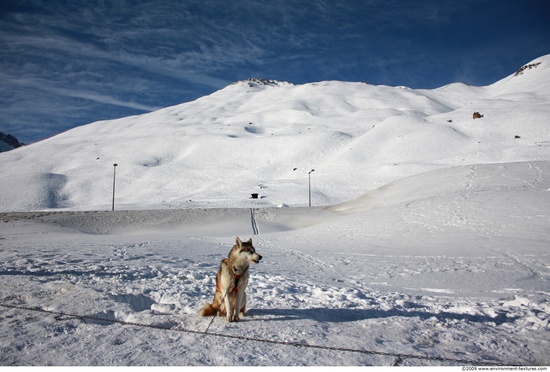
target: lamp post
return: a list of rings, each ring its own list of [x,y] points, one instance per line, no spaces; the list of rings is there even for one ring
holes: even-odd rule
[[[113,164],[114,169],[113,178],[113,187],[112,204],[112,211],[114,211],[115,207],[115,191],[116,173],[116,167],[119,165],[115,163],[116,164]]]
[[[311,176],[310,176],[313,171],[314,173],[314,169],[312,169],[312,170],[308,172],[308,187],[309,193],[308,191],[309,199],[309,207],[311,207]]]

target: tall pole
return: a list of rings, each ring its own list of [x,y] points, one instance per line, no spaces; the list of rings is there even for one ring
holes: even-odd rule
[[[311,176],[310,176],[314,169],[312,169],[312,170],[308,172],[308,187],[309,203],[309,207],[311,207]]]
[[[116,168],[118,164],[114,163],[116,164],[113,164],[114,169],[113,178],[113,187],[112,204],[112,211],[116,210],[115,209],[115,192],[116,174]]]

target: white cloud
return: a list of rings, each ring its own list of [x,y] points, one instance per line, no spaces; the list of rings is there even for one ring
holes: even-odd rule
[[[130,101],[125,101],[112,96],[104,95],[89,91],[85,91],[54,86],[50,81],[41,79],[29,78],[15,79],[7,77],[5,74],[0,74],[3,79],[11,84],[55,94],[60,96],[78,98],[111,105],[135,109],[145,111],[153,111],[159,109],[160,107],[146,105]]]

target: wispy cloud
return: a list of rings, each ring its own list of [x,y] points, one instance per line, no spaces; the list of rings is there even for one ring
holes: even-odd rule
[[[175,104],[208,94],[236,80],[254,76],[301,82],[328,80],[366,81],[377,84],[404,85],[424,88],[445,83],[457,76],[489,80],[492,70],[480,62],[462,56],[482,56],[488,60],[497,60],[505,48],[508,56],[515,47],[515,58],[529,48],[548,53],[548,34],[515,37],[511,47],[498,34],[508,26],[494,16],[494,9],[505,7],[498,0],[440,0],[333,1],[329,0],[292,1],[284,0],[197,0],[152,2],[143,0],[127,0],[88,2],[26,0],[24,4],[13,2],[0,11],[0,67],[4,77],[0,81],[0,96],[0,124],[19,121],[21,117],[12,114],[22,101],[39,100],[34,107],[41,117],[27,122],[27,126],[42,126],[44,122],[89,122],[98,119],[97,114],[116,116]],[[527,5],[518,10],[525,11],[524,19],[540,19],[529,13]],[[494,36],[484,43],[487,32],[474,32],[484,27]],[[471,14],[484,22],[471,23]],[[79,109],[67,106],[67,99]],[[492,27],[484,26],[488,18]]]
[[[34,88],[42,90],[46,92],[55,94],[67,97],[78,98],[111,105],[139,110],[147,112],[160,109],[162,107],[145,105],[130,101],[125,101],[111,96],[103,95],[94,92],[69,89],[58,87],[51,87],[38,83],[34,84]]]

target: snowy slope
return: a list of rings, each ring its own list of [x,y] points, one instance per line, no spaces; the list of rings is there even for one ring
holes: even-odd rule
[[[150,114],[84,126],[0,156],[0,258],[0,365],[424,365],[550,365],[550,284],[550,214],[549,55],[489,87],[476,87],[454,84],[433,90],[375,86],[359,83],[325,82],[297,86],[276,81],[241,81],[206,97]],[[199,309],[212,298],[217,267],[237,237],[252,239],[263,260],[251,269],[247,315],[239,324],[197,316]],[[114,162],[117,166],[117,212],[110,211]],[[314,207],[308,209],[308,171],[315,168],[311,176]],[[261,199],[249,199],[251,192],[260,192]],[[485,116],[473,121],[474,110]],[[274,208],[282,202],[294,208]]]
[[[353,199],[372,189],[403,177],[448,166],[550,159],[548,115],[550,108],[550,56],[544,56],[527,65],[539,64],[517,76],[512,75],[488,87],[469,87],[462,84],[453,84],[434,90],[422,90],[333,81],[299,85],[277,82],[238,82],[201,99],[148,114],[82,126],[18,150],[0,155],[0,210],[80,209],[110,209],[112,194],[113,164],[117,163],[117,205],[122,209],[247,206],[251,192],[263,196],[255,205],[305,205],[308,201],[308,173],[312,168],[312,192],[315,205],[327,205]],[[473,111],[480,111],[484,118],[472,120]]]
[[[548,365],[550,303],[549,299],[550,237],[548,206],[550,202],[550,162],[529,162],[494,165],[468,166],[437,170],[397,181],[356,200],[322,210],[318,208],[266,208],[256,210],[255,218],[260,234],[253,236],[249,209],[212,209],[94,212],[40,212],[3,214],[0,226],[0,364],[7,365],[484,365]],[[251,269],[252,277],[248,292],[249,312],[240,323],[226,323],[224,318],[200,318],[197,311],[213,296],[216,269],[234,241],[234,236],[251,237],[264,259]]]

